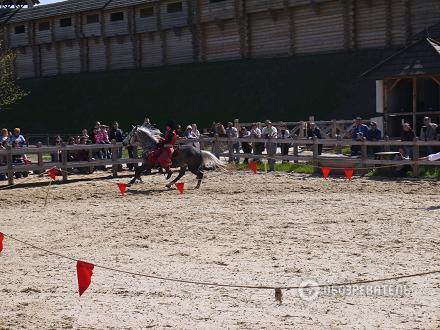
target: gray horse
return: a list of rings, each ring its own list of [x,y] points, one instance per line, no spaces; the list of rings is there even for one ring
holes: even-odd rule
[[[208,151],[200,150],[192,145],[179,145],[176,149],[172,157],[172,168],[180,168],[178,176],[165,186],[169,188],[184,176],[187,169],[196,175],[198,180],[196,189],[200,188],[203,177],[203,170],[215,169],[224,167],[221,161]],[[142,156],[146,162],[140,167],[136,168],[134,177],[129,184],[133,184],[137,180],[141,181],[141,174],[145,171],[149,175],[151,174],[151,170],[157,165],[149,163],[148,154],[157,148],[157,145],[160,139],[161,132],[155,128],[142,126],[134,126],[132,130],[123,141],[123,146],[140,146],[143,150]]]

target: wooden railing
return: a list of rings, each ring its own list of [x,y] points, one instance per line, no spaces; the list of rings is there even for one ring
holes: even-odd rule
[[[407,142],[388,140],[374,142],[365,140],[359,141],[336,139],[307,139],[303,138],[277,139],[204,137],[200,139],[178,140],[178,144],[191,144],[198,141],[203,149],[209,149],[217,156],[232,159],[236,157],[258,159],[270,159],[278,161],[285,160],[299,162],[310,162],[317,167],[325,159],[332,159],[331,155],[322,156],[318,155],[319,145],[330,146],[335,149],[335,157],[344,146],[360,146],[360,156],[349,158],[356,167],[372,167],[386,165],[411,165],[416,176],[419,175],[419,166],[440,166],[440,162],[434,162],[419,159],[420,149],[427,146],[440,148],[440,141],[422,141],[416,140]],[[0,150],[0,173],[8,174],[8,181],[9,185],[14,185],[14,172],[34,171],[41,173],[48,169],[55,167],[62,170],[63,180],[67,182],[68,169],[75,168],[92,168],[96,166],[111,166],[113,176],[117,177],[118,167],[123,164],[135,164],[142,163],[144,159],[134,158],[118,158],[118,149],[123,148],[122,144],[114,141],[110,144],[84,145],[42,146],[17,148],[9,147],[5,150]],[[234,144],[242,142],[255,143],[264,143],[289,144],[293,149],[293,155],[283,155],[275,153],[263,154],[252,154],[234,153]],[[385,152],[400,146],[412,147],[413,160],[381,160],[373,159],[368,156],[368,147],[381,147]],[[89,151],[89,159],[85,161],[68,161],[68,152],[75,152],[83,150]],[[37,161],[29,164],[18,164],[13,162],[13,155],[37,155]],[[92,159],[93,152],[103,150],[111,150],[112,155],[111,159]],[[55,154],[61,156],[61,161],[44,161],[44,155]],[[300,154],[300,147],[308,147],[312,152],[307,155]],[[335,162],[349,159],[348,158],[334,157]]]

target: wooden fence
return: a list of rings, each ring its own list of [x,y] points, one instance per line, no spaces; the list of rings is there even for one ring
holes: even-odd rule
[[[297,162],[306,162],[311,163],[315,166],[320,166],[325,162],[331,161],[335,164],[340,164],[339,169],[344,167],[348,159],[354,168],[363,168],[381,166],[396,166],[411,165],[416,176],[419,175],[419,166],[440,166],[440,162],[434,162],[419,159],[420,149],[428,146],[440,148],[440,141],[419,141],[418,139],[408,142],[386,140],[374,142],[370,141],[358,141],[338,139],[308,139],[296,137],[287,139],[225,138],[219,137],[205,137],[200,139],[186,140],[179,140],[177,144],[191,144],[198,141],[203,149],[209,149],[220,158],[225,157],[232,159],[236,157],[258,159],[269,159],[277,161],[285,160]],[[114,141],[110,144],[84,145],[44,146],[40,143],[37,147],[13,148],[9,147],[5,150],[0,150],[0,173],[8,174],[8,184],[14,185],[14,173],[19,172],[34,171],[41,174],[46,170],[56,167],[62,170],[63,181],[67,181],[69,169],[76,168],[92,168],[96,166],[111,166],[113,177],[117,176],[118,168],[123,164],[135,164],[142,163],[143,159],[135,158],[118,158],[118,149],[123,148],[122,144]],[[252,154],[234,153],[234,144],[242,142],[255,143],[264,143],[289,144],[293,149],[293,154],[283,155],[277,153],[261,154]],[[368,147],[381,147],[385,152],[401,146],[412,147],[413,155],[413,160],[390,160],[384,159],[380,160],[370,158],[368,154]],[[357,157],[341,157],[336,155],[346,146],[359,146],[362,154]],[[13,155],[37,154],[37,162],[28,164],[18,164],[13,162]],[[88,161],[68,161],[68,152],[76,152],[84,149],[90,152]],[[104,150],[111,150],[112,154],[111,159],[92,159],[93,151]],[[330,146],[336,150],[335,155],[318,155],[319,145]],[[44,155],[49,154],[61,155],[61,161],[44,161]],[[309,148],[312,152],[307,155],[301,155],[300,148]]]

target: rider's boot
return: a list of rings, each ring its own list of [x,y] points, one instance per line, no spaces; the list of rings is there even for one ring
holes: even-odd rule
[[[167,180],[171,178],[172,174],[172,172],[170,168],[171,167],[165,167],[164,169],[167,174],[166,180],[167,178]]]

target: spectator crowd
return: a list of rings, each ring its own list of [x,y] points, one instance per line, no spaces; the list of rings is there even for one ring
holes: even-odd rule
[[[242,125],[238,130],[232,122],[227,122],[226,127],[220,122],[213,122],[212,126],[203,133],[208,136],[212,136],[235,138],[260,138],[269,139],[269,142],[236,142],[232,143],[233,154],[244,153],[244,163],[249,163],[249,155],[260,155],[265,151],[269,154],[275,154],[279,148],[281,155],[288,155],[291,146],[287,143],[277,143],[275,139],[288,139],[294,137],[290,132],[286,124],[282,123],[273,124],[269,119],[261,126],[254,123],[248,128]],[[89,145],[93,144],[106,145],[111,144],[111,141],[122,142],[125,136],[124,132],[120,127],[118,122],[114,121],[111,127],[97,121],[92,130],[83,129],[80,135],[68,137],[66,142],[60,136],[56,136],[53,141],[53,145],[57,146],[66,145]],[[354,120],[351,132],[351,138],[356,141],[381,141],[384,137],[376,122],[372,121],[367,125],[363,123],[362,118],[358,117]],[[69,151],[67,155],[67,162],[94,160],[99,159],[111,159],[113,155],[109,147],[92,151],[88,149]],[[20,128],[15,128],[11,133],[4,127],[1,131],[1,140],[0,149],[6,149],[8,145],[14,148],[21,148],[27,145],[27,141],[22,134]],[[433,123],[429,117],[424,117],[424,124],[420,129],[419,139],[423,141],[440,141],[440,125]],[[200,139],[201,135],[196,124],[184,126],[178,125],[176,132],[179,139],[194,140]],[[306,127],[305,136],[310,139],[322,139],[321,129],[313,122],[309,122]],[[417,137],[409,122],[402,124],[401,141],[412,141]],[[399,148],[398,159],[410,159],[414,156],[411,145]],[[13,156],[13,163],[18,164],[30,163],[25,154]],[[105,170],[105,166],[92,168],[79,168],[71,170],[81,173],[89,173],[94,170]],[[425,147],[418,156],[423,157],[439,151],[432,147]],[[137,148],[128,146],[127,150],[129,158],[137,158]],[[351,146],[351,156],[361,155],[361,146]],[[51,155],[51,161],[56,162],[61,162],[61,155],[60,151]],[[380,152],[382,148],[374,146],[367,149],[370,154]],[[269,159],[269,170],[274,170],[275,160]],[[142,123],[146,126],[153,126],[147,116]],[[116,158],[122,158],[122,148],[118,148],[116,152]],[[228,161],[239,164],[240,160],[237,155]],[[322,154],[323,145],[318,143],[318,155]],[[27,176],[26,172],[14,173],[16,177]],[[191,144],[200,149],[200,142],[195,141]],[[4,165],[7,160],[0,158],[0,166]],[[133,170],[136,165],[128,164],[128,169]],[[6,179],[6,174],[0,174],[0,179]]]

